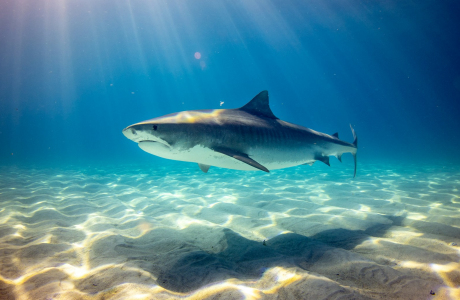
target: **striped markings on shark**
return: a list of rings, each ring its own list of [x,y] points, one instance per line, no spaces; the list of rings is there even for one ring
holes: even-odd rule
[[[236,109],[193,110],[175,113],[159,117],[131,125],[123,130],[123,134],[129,139],[137,143],[141,149],[151,154],[168,159],[198,163],[201,170],[206,174],[211,166],[240,170],[260,170],[264,172],[306,164],[311,165],[317,160],[329,165],[329,156],[335,156],[341,161],[342,153],[351,153],[354,158],[354,177],[356,173],[357,136],[351,125],[354,141],[350,143],[340,140],[338,134],[329,135],[281,120],[274,115],[269,106],[268,91],[262,91],[244,106]]]

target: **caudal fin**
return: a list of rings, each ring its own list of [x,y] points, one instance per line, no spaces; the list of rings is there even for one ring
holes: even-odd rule
[[[354,141],[353,140],[353,144],[357,149],[357,136],[351,124],[350,123],[350,127],[353,135]],[[353,153],[352,154],[354,158],[354,174],[353,178],[355,178],[356,174],[357,166],[357,155],[356,153],[357,152]]]

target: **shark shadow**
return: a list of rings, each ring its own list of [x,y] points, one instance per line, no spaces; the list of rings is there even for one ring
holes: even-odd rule
[[[158,241],[153,244],[137,244],[135,240],[127,240],[126,243],[119,244],[114,248],[118,253],[127,256],[126,264],[138,267],[153,274],[157,279],[157,283],[166,289],[176,292],[186,293],[200,288],[206,285],[231,278],[237,278],[241,280],[252,279],[259,279],[268,268],[278,266],[287,268],[296,267],[307,270],[322,258],[324,254],[338,248],[343,252],[347,252],[372,236],[379,237],[383,236],[391,226],[401,224],[403,217],[388,217],[394,222],[390,224],[379,224],[364,230],[333,229],[321,232],[312,237],[308,237],[293,233],[279,235],[265,242],[250,240],[227,228],[223,229],[223,238],[226,243],[226,247],[216,253],[207,251],[180,238],[175,238],[177,231],[169,229],[160,229],[152,231],[152,235],[148,239]],[[185,228],[181,233],[185,236],[190,236]]]

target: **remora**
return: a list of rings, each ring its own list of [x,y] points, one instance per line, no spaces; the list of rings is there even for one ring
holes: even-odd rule
[[[329,156],[335,156],[341,161],[342,153],[351,153],[354,158],[354,178],[356,174],[357,137],[351,125],[354,141],[350,143],[340,140],[337,133],[330,135],[322,133],[278,119],[272,112],[269,106],[268,91],[262,91],[244,106],[238,109],[195,110],[175,113],[159,117],[131,125],[123,130],[123,134],[132,141],[137,142],[140,148],[149,153],[163,158],[197,163],[203,172],[208,172],[210,166],[240,170],[261,170],[266,171],[306,164],[312,165],[317,160],[329,165]]]

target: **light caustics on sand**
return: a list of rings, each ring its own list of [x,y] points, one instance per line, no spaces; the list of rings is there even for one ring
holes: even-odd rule
[[[458,186],[458,174],[443,172],[410,176],[376,167],[365,171],[378,176],[346,181],[347,171],[332,175],[319,170],[313,171],[300,168],[279,172],[276,177],[265,178],[242,175],[235,171],[204,177],[193,168],[168,169],[169,174],[164,176],[146,169],[106,170],[3,170],[0,174],[0,196],[3,204],[0,213],[0,282],[6,292],[24,299],[53,294],[56,299],[69,299],[73,297],[97,297],[143,299],[151,297],[201,299],[219,294],[229,298],[256,299],[269,298],[277,293],[307,293],[316,290],[318,297],[330,293],[388,294],[391,289],[395,296],[419,297],[433,290],[437,295],[453,299],[458,296],[459,260],[460,205],[455,190]]]

